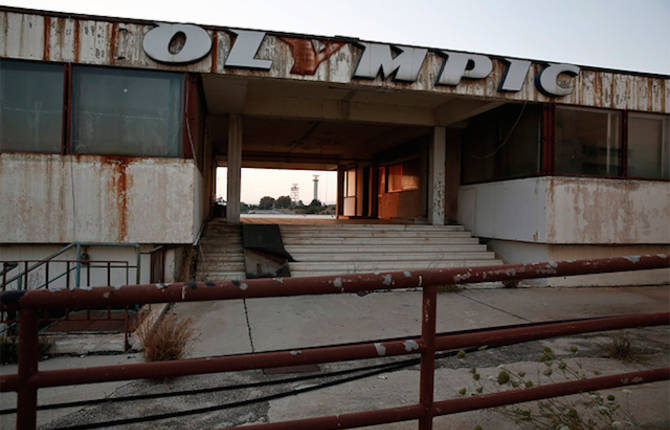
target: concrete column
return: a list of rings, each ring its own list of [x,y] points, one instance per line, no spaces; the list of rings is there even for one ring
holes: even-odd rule
[[[232,224],[240,224],[241,179],[242,149],[243,126],[241,114],[230,114],[228,121],[228,139],[227,162],[227,204],[226,215],[227,223]]]
[[[445,168],[446,146],[446,132],[445,127],[434,127],[431,141],[429,145],[429,152],[428,156],[429,160],[428,189],[428,220],[430,224],[437,225],[444,225],[445,211]]]
[[[345,169],[340,165],[338,165],[337,172],[337,189],[336,210],[336,214],[338,217],[343,215],[344,205],[344,173]]]

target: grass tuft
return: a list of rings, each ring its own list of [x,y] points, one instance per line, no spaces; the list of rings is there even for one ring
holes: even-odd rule
[[[144,357],[146,361],[156,361],[179,360],[185,356],[187,346],[194,335],[194,331],[191,318],[180,320],[173,314],[169,314],[155,319],[146,321],[138,326],[135,332],[143,346]]]

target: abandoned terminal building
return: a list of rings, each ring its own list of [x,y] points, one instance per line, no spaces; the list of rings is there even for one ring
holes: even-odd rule
[[[239,238],[241,169],[247,167],[338,171],[337,218],[332,224],[279,225],[283,242],[292,257],[290,276],[346,272],[590,258],[670,252],[670,76],[664,76],[336,37],[328,37],[0,8],[0,261],[54,259],[123,262],[132,269],[130,282],[168,282],[185,276],[244,277],[254,273]],[[547,281],[554,285],[667,284],[670,272],[663,269],[613,275],[593,275]],[[227,167],[226,220],[214,216],[216,167]],[[220,270],[189,269],[195,244],[206,252],[195,253],[199,265],[216,255]],[[92,275],[99,284],[127,282],[128,269],[124,275]],[[57,272],[22,278],[36,286]],[[11,277],[24,269],[4,264],[3,276]],[[330,250],[320,261],[314,255]]]

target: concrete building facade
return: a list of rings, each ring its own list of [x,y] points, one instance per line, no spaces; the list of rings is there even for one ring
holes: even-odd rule
[[[239,224],[242,167],[338,170],[338,218],[435,224],[463,224],[508,263],[670,252],[670,77],[439,49],[328,37],[0,8],[0,219],[0,260],[40,258],[71,242],[137,244],[144,250],[142,281],[150,281],[149,252],[159,247],[166,250],[164,280],[178,279],[185,249],[195,242],[212,211],[216,167],[227,167],[227,221]],[[621,276],[596,276],[551,281],[555,284],[650,284],[667,282],[670,274],[662,270]],[[90,245],[90,256],[108,257],[108,248]]]

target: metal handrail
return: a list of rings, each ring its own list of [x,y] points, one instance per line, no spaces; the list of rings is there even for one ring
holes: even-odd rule
[[[140,245],[135,243],[126,244],[122,243],[87,242],[72,242],[58,251],[44,258],[3,283],[7,285],[19,279],[19,286],[20,280],[27,274],[73,248],[76,248],[76,260],[80,260],[75,264],[75,286],[80,287],[81,283],[82,247],[93,246],[118,247],[131,247],[136,249],[136,265],[128,268],[136,268],[136,283],[140,284],[141,268],[141,256]],[[64,276],[67,273],[65,272],[58,277]]]

